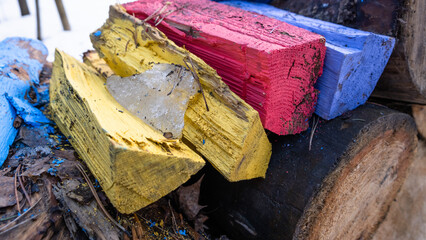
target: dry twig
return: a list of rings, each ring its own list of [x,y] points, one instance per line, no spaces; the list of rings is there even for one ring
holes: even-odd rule
[[[92,193],[93,194],[98,205],[107,218],[116,226],[130,237],[130,233],[122,226],[114,220],[111,216],[106,210],[102,204],[97,193],[90,180],[80,163],[77,163],[76,166],[77,168],[83,176],[89,187]]]
[[[1,232],[5,230],[5,229],[10,230],[6,228],[8,228],[8,227],[20,219],[33,209],[40,201],[42,198],[41,196],[40,199],[31,207],[25,212],[23,213],[12,221],[7,224],[4,226],[0,228],[0,234],[4,232]]]
[[[319,122],[319,118],[315,118],[315,115],[313,118],[313,124],[312,129],[310,134],[309,145],[309,151],[311,150],[312,142],[315,131],[317,126]],[[317,119],[317,121],[314,120]]]
[[[14,188],[16,203],[18,212],[21,213],[20,205],[18,196],[17,181],[18,170],[20,166],[20,164],[16,170],[15,169],[14,182]]]
[[[207,111],[209,111],[209,109],[204,93],[202,86],[197,73],[194,66],[191,58],[190,58],[188,54],[183,60],[186,66],[191,72],[194,78],[197,82],[199,86],[200,91],[203,97],[206,107]],[[188,60],[188,58],[190,63],[192,67],[193,68],[189,67],[189,66],[186,61]]]
[[[178,82],[175,84],[171,90],[167,95],[168,96],[171,94],[176,87],[177,86],[179,85],[182,80],[180,77],[181,75],[182,68],[181,65],[178,71],[177,78]]]
[[[23,183],[21,173],[20,173],[22,169],[21,168],[22,165],[19,165],[17,169],[18,175],[17,175],[22,191],[23,191],[26,198],[30,206],[32,206],[31,198],[30,197],[27,192]]]

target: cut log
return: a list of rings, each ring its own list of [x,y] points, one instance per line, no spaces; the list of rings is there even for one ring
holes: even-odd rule
[[[167,8],[159,18],[165,20],[157,22],[159,29],[179,46],[183,46],[213,67],[233,91],[258,111],[264,127],[274,133],[282,135],[300,133],[308,128],[308,118],[312,115],[317,97],[317,92],[314,88],[314,84],[322,72],[322,67],[325,54],[324,37],[279,21],[218,3],[207,1],[174,0]],[[144,0],[123,5],[129,14],[143,20],[165,5],[163,0],[150,1]],[[150,22],[154,24],[155,16]]]
[[[186,181],[204,165],[204,160],[179,140],[169,140],[130,113],[115,101],[104,84],[106,80],[92,68],[87,66],[62,52],[56,51],[52,77],[50,86],[51,106],[55,122],[88,166],[92,173],[99,181],[103,189],[113,205],[122,213],[131,213],[157,200],[175,189]]]
[[[426,21],[426,1],[408,0],[380,0],[374,1],[330,0],[308,0],[304,1],[294,0],[276,0],[274,4],[279,7],[299,14],[345,25],[351,27],[380,34],[384,34],[397,38],[397,43],[395,48],[373,94],[375,96],[388,99],[404,101],[422,104],[426,104],[426,29],[424,24]]]
[[[32,85],[38,84],[39,76],[47,57],[47,49],[40,41],[23,38],[8,38],[0,42],[0,130],[0,167],[6,159],[9,152],[9,147],[13,142],[18,131],[14,126],[14,121],[17,115],[15,110],[8,99],[20,99],[25,102],[24,98],[30,99],[29,92]]]
[[[319,123],[313,135],[308,131],[299,135],[282,137],[272,136],[273,152],[266,178],[236,183],[228,183],[212,171],[206,173],[202,187],[200,204],[209,206],[208,212],[212,210],[208,217],[215,225],[236,239],[369,239],[385,216],[405,177],[417,145],[415,122],[410,116],[381,106],[368,104],[360,107],[342,117]],[[310,141],[312,146],[309,152]]]
[[[184,141],[195,150],[201,154],[230,181],[236,181],[260,177],[264,177],[268,165],[271,152],[271,147],[261,123],[258,113],[240,98],[230,91],[229,87],[224,83],[212,68],[199,58],[184,49],[177,46],[156,28],[126,13],[123,8],[118,5],[111,7],[109,18],[104,26],[91,35],[92,42],[95,48],[116,74],[122,77],[130,76],[151,69],[154,63],[170,63],[182,66],[191,66],[199,77],[204,95],[198,93],[190,100],[188,108],[185,113],[183,135]]]
[[[326,38],[326,56],[324,64],[323,74],[318,80],[315,86],[319,91],[318,100],[315,113],[321,117],[328,120],[336,117],[365,103],[373,91],[388,61],[393,49],[395,43],[394,39],[390,37],[362,31],[323,21],[305,17],[264,4],[252,3],[240,1],[223,2],[228,5],[265,15],[311,31],[320,34]]]

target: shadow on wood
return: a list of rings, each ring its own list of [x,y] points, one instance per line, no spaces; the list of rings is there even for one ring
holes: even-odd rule
[[[211,225],[225,231],[232,237],[238,239],[369,239],[386,215],[389,207],[405,178],[417,145],[417,131],[413,119],[408,115],[380,106],[367,104],[338,118],[318,125],[312,140],[312,150],[309,152],[310,131],[298,135],[279,137],[274,135],[270,137],[274,148],[266,178],[235,183],[229,183],[212,171],[206,174],[201,189],[201,197],[200,204],[208,205],[209,216]]]

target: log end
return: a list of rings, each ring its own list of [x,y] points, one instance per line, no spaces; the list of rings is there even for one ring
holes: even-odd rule
[[[351,239],[366,239],[372,236],[385,216],[392,202],[400,188],[407,174],[407,170],[411,163],[417,145],[416,130],[415,124],[410,116],[400,113],[393,113],[380,118],[364,127],[353,141],[335,170],[325,178],[319,191],[307,206],[297,226],[294,237],[304,239],[340,239],[344,238]]]

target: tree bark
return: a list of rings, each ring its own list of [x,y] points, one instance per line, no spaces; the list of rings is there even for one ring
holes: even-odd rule
[[[386,214],[405,177],[417,144],[415,123],[410,116],[381,106],[368,104],[333,120],[319,123],[312,138],[312,145],[309,151],[310,131],[298,135],[279,137],[274,135],[270,137],[274,148],[266,178],[235,183],[229,183],[212,171],[207,171],[203,181],[200,204],[208,206],[210,224],[237,239],[370,239]]]

